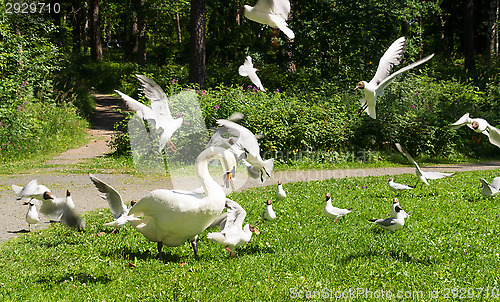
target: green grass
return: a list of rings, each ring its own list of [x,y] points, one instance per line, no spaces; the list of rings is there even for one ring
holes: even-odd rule
[[[483,177],[489,180],[499,175],[499,170],[459,173],[450,178],[432,181],[431,186],[397,194],[388,189],[385,177],[346,178],[283,185],[288,194],[287,199],[273,203],[279,218],[271,222],[263,221],[261,217],[265,201],[274,197],[274,187],[253,188],[230,196],[247,210],[246,223],[253,223],[262,233],[253,237],[248,245],[236,249],[236,257],[232,258],[220,245],[207,240],[205,231],[198,238],[201,261],[195,261],[189,244],[163,250],[164,263],[157,259],[156,244],[148,242],[144,237],[128,225],[115,234],[101,225],[112,218],[108,209],[86,213],[87,227],[86,232],[78,233],[59,224],[52,224],[46,229],[11,240],[0,246],[0,300],[5,301],[33,300],[40,301],[135,301],[139,300],[258,301],[285,301],[300,294],[305,297],[315,295],[312,300],[322,300],[320,295],[359,289],[397,293],[399,291],[422,291],[426,293],[438,289],[452,298],[454,288],[456,297],[472,294],[472,288],[484,288],[482,299],[486,298],[486,286],[498,290],[500,278],[497,270],[500,265],[500,245],[498,223],[500,208],[498,199],[487,199],[480,194],[478,178]],[[403,228],[392,235],[369,223],[366,219],[387,217],[393,199],[397,195],[404,210],[411,214]],[[355,208],[353,212],[337,222],[323,216],[324,194],[331,193],[334,206]],[[399,175],[394,180],[403,183],[414,183],[415,175]],[[476,300],[480,289],[474,289]],[[365,300],[361,293],[358,300]]]

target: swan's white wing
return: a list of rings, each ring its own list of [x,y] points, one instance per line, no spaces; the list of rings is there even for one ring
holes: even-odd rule
[[[494,189],[500,190],[500,177],[497,177],[493,179],[490,185],[492,186],[490,187],[496,188]]]
[[[149,119],[154,118],[153,112],[151,108],[146,105],[145,105],[125,94],[117,90],[114,91],[124,100],[124,101],[129,108],[137,113],[138,116],[143,119]]]
[[[500,130],[492,126],[488,125],[489,141],[494,145],[500,148]]]
[[[293,32],[288,26],[286,22],[286,19],[279,15],[270,15],[271,20],[272,20],[279,29],[290,39],[294,39],[295,36]]]
[[[123,215],[123,214],[128,212],[128,210],[124,203],[122,202],[122,198],[120,194],[112,187],[106,183],[100,180],[92,174],[89,174],[90,178],[98,190],[106,195],[106,199],[113,215],[116,219]]]
[[[471,119],[470,121],[469,113],[466,113],[458,120],[454,123],[450,125],[451,128],[456,129],[462,126],[467,124],[471,124]]]
[[[430,171],[426,172],[422,172],[423,176],[428,179],[438,179],[451,176],[455,174],[453,173],[449,173],[437,172]]]
[[[378,90],[382,90],[395,80],[398,75],[406,71],[426,62],[431,59],[434,55],[435,54],[432,54],[420,60],[400,69],[386,78],[380,83],[378,88],[376,89]]]
[[[393,66],[399,64],[403,55],[404,51],[405,51],[406,41],[405,37],[401,37],[395,41],[387,50],[381,58],[376,73],[374,77],[370,82],[370,84],[374,84],[378,86],[382,81],[388,77]]]

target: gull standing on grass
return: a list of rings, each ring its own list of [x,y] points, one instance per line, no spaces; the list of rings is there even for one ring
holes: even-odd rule
[[[162,151],[167,143],[173,152],[177,149],[171,140],[173,133],[178,130],[184,121],[182,117],[174,119],[171,114],[168,103],[168,99],[164,91],[158,84],[148,77],[141,75],[136,75],[142,87],[142,90],[145,95],[151,102],[151,107],[145,105],[123,93],[115,89],[115,91],[124,101],[129,108],[137,113],[138,116],[144,120],[148,121],[149,126],[160,136],[160,142],[159,151]]]
[[[288,26],[286,22],[290,13],[291,6],[289,0],[258,0],[254,6],[244,5],[239,11],[240,14],[242,12],[245,17],[255,22],[270,26],[274,28],[278,28],[290,39],[294,39],[295,36],[293,32]]]
[[[487,197],[493,197],[499,194],[500,194],[500,177],[497,177],[492,180],[491,184],[486,181],[486,180],[481,178],[480,181],[482,186],[481,191],[482,194]]]
[[[238,71],[241,76],[248,76],[252,82],[258,88],[262,91],[265,92],[265,90],[263,86],[259,77],[257,76],[256,71],[260,71],[258,69],[254,68],[252,62],[252,58],[248,55],[245,60],[244,64],[239,67]]]
[[[397,214],[396,207],[399,206],[399,202],[398,198],[394,198],[393,200],[393,204],[391,210],[391,217],[396,218],[397,218]],[[404,218],[406,218],[410,216],[408,213],[401,209],[400,211],[403,213]]]
[[[376,109],[375,111],[377,97],[384,95],[384,89],[396,79],[396,76],[406,71],[426,62],[432,58],[434,54],[428,56],[403,68],[400,69],[392,74],[390,74],[392,67],[400,64],[406,45],[406,41],[405,37],[400,37],[391,45],[381,58],[375,75],[370,82],[360,81],[357,85],[354,90],[361,89],[364,93],[364,98],[360,100],[362,108],[371,118],[376,119]]]
[[[273,220],[276,218],[276,215],[272,207],[272,202],[271,200],[267,200],[266,205],[266,207],[262,215],[263,219],[268,221]]]
[[[388,184],[391,190],[396,191],[409,190],[414,188],[411,186],[406,185],[394,182],[392,177],[391,176],[388,180]]]
[[[325,216],[336,220],[337,222],[339,217],[340,218],[347,214],[352,212],[352,208],[344,209],[332,206],[330,193],[326,193],[326,202],[323,211]]]
[[[35,201],[31,200],[30,201],[25,203],[25,205],[28,204],[29,206],[28,211],[26,214],[26,223],[27,221],[29,228],[30,233],[31,231],[31,226],[32,224],[35,225],[35,232],[36,230],[36,223],[38,223],[40,219],[39,220],[39,215],[34,202]]]
[[[384,229],[389,231],[393,233],[397,230],[401,229],[404,224],[405,217],[407,217],[405,213],[399,205],[395,205],[396,218],[392,217],[384,219],[369,219],[369,221],[379,226]]]
[[[485,135],[489,138],[490,143],[500,148],[500,130],[490,125],[486,120],[479,118],[470,118],[468,113],[466,113],[457,121],[451,125],[452,129],[456,129],[466,125],[477,133],[481,133]]]
[[[415,162],[411,156],[399,143],[395,143],[395,144],[397,148],[409,161],[415,165],[416,169],[416,174],[418,179],[416,184],[412,187],[416,187],[419,181],[427,185],[429,185],[427,179],[439,179],[444,177],[448,177],[454,175],[454,173],[432,172],[425,172],[420,169],[419,165]]]
[[[286,193],[283,188],[282,183],[279,181],[278,181],[276,190],[275,195],[276,200],[281,200],[285,198],[286,198]]]
[[[207,233],[207,238],[212,241],[217,242],[224,246],[224,248],[230,252],[230,257],[234,257],[234,247],[240,246],[249,242],[253,232],[257,235],[261,233],[251,224],[246,224],[243,228],[243,222],[246,216],[246,212],[239,204],[232,200],[226,198],[226,203],[225,208],[227,209],[225,218],[220,223],[220,232]]]

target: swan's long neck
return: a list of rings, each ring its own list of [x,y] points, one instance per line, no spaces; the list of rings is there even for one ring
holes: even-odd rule
[[[196,171],[203,188],[207,196],[218,194],[225,194],[223,190],[215,180],[213,179],[208,170],[208,160],[217,156],[221,152],[225,149],[218,147],[210,147],[205,150],[197,157],[195,167],[196,165]]]

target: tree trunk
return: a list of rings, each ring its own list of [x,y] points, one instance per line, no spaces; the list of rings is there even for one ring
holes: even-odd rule
[[[100,13],[99,0],[90,0],[90,11],[89,9],[90,16],[90,37],[91,59],[95,62],[100,62],[103,60],[102,47],[101,35],[100,18]]]
[[[78,55],[80,54],[82,38],[81,30],[82,28],[82,9],[80,5],[80,1],[78,0],[73,0],[72,2],[71,0],[72,26],[72,40],[73,44],[72,47],[72,51],[73,55]]]
[[[205,86],[205,61],[206,57],[205,50],[205,27],[206,19],[205,0],[191,0],[190,25],[190,82],[197,84],[203,89]]]
[[[497,43],[497,36],[498,36],[497,32],[498,28],[497,29],[498,15],[498,0],[490,0],[489,17],[489,27],[488,31],[489,37],[489,48],[490,60],[491,62],[495,56],[496,58],[497,52],[498,54]]]
[[[178,43],[181,44],[182,42],[181,26],[180,21],[180,17],[179,12],[176,12],[177,29]]]
[[[145,4],[145,0],[138,0],[136,8],[137,10],[137,33],[138,37],[137,42],[137,61],[139,65],[146,65],[147,61],[146,52],[146,45],[147,41],[146,28],[146,19]]]
[[[464,3],[464,44],[465,66],[465,70],[467,73],[475,69],[474,46],[474,17],[473,13],[474,7],[474,0],[465,0]]]

